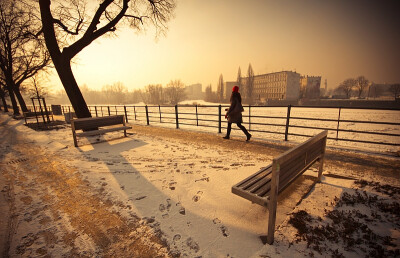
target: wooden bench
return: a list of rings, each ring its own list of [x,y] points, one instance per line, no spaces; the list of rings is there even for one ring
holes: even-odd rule
[[[75,147],[78,147],[77,137],[91,136],[104,134],[110,132],[124,130],[124,136],[127,137],[126,130],[133,127],[126,126],[125,117],[124,115],[115,115],[113,116],[107,116],[103,117],[72,119],[71,122],[71,126],[73,137]],[[84,132],[77,133],[76,130],[81,130]],[[122,126],[116,126],[120,124]]]
[[[328,131],[326,130],[309,139],[305,142],[287,151],[274,159],[270,165],[261,169],[257,172],[232,187],[232,193],[240,196],[262,206],[268,208],[269,214],[267,243],[272,244],[274,240],[274,236],[278,195],[298,177],[317,161],[319,161],[318,182],[321,180],[327,136]]]
[[[23,112],[24,119],[26,125],[28,122],[26,121],[30,118],[36,118],[36,122],[39,123],[39,118],[43,118],[46,123],[46,118],[49,118],[51,115],[52,121],[54,121],[53,112],[51,111],[44,111],[43,113],[41,112],[35,112],[29,111],[27,112]]]

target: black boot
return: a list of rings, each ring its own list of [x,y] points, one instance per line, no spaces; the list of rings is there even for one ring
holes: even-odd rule
[[[230,139],[231,125],[232,124],[228,122],[227,131],[226,137],[225,135],[223,138],[224,139]]]
[[[246,141],[249,141],[252,136],[250,133],[248,133],[247,129],[242,125],[240,124],[242,123],[239,123],[237,124],[240,129],[241,129],[246,136],[247,137]]]
[[[248,133],[246,136],[247,136],[246,142],[247,141],[249,141],[252,136],[252,135]]]

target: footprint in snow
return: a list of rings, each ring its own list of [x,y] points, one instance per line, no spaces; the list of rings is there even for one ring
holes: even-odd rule
[[[229,236],[229,232],[226,226],[222,225],[220,226],[219,227],[220,231],[221,229],[222,234],[224,237],[228,237]],[[213,218],[213,223],[216,224],[220,224],[221,222],[221,220],[217,218],[215,218],[214,220]]]
[[[170,210],[171,204],[171,199],[167,198],[169,199],[166,199],[167,205],[161,204],[159,206],[159,210],[162,212],[166,211],[164,210],[168,211]]]
[[[229,232],[227,228],[225,227],[227,226],[222,225],[220,228],[222,233],[224,237],[228,237],[229,236]]]
[[[202,191],[198,191],[196,195],[194,195],[192,199],[194,202],[198,202],[199,201],[201,196],[203,193]]]
[[[185,208],[180,205],[182,204],[178,202],[177,204],[176,202],[176,205],[179,209],[179,213],[183,215],[185,215],[186,214],[185,209]]]

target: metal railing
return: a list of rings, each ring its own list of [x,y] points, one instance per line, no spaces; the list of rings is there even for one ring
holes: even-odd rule
[[[400,110],[392,109],[374,109],[356,108],[301,106],[294,106],[290,105],[286,107],[278,106],[244,106],[245,110],[243,114],[244,124],[250,132],[254,132],[266,134],[283,135],[286,142],[290,136],[299,137],[312,137],[315,130],[327,130],[331,133],[328,139],[338,141],[393,146],[400,146]],[[117,114],[124,114],[128,123],[133,121],[145,123],[146,125],[159,124],[168,124],[179,129],[182,126],[191,126],[207,128],[211,129],[215,128],[220,134],[225,126],[223,126],[224,109],[230,107],[226,105],[179,105],[172,106],[150,105],[141,106],[129,105],[97,105],[95,106],[88,106],[92,116],[107,116]],[[368,118],[370,120],[349,119],[343,116],[343,111],[358,112],[363,112],[367,115],[371,112],[389,112],[389,121],[375,121]],[[315,117],[293,114],[293,109],[323,109],[314,113]],[[63,112],[71,112],[73,109],[69,106],[62,106]],[[375,140],[365,139],[372,136],[389,138],[384,140],[378,139]],[[374,130],[368,129],[368,126],[379,126],[379,128]],[[275,109],[280,111],[273,114],[267,113]],[[365,130],[356,129],[364,124]],[[331,116],[325,115],[326,112]],[[323,113],[323,117],[319,116]]]

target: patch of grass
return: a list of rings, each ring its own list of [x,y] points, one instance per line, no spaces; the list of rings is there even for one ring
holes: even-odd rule
[[[400,219],[400,204],[396,201],[391,201],[366,192],[357,190],[353,193],[344,192],[340,198],[335,197],[336,205],[332,211],[325,211],[324,218],[312,216],[304,210],[292,213],[289,223],[298,230],[296,242],[306,241],[308,247],[322,255],[329,253],[333,257],[344,257],[344,255],[334,246],[341,245],[345,251],[361,253],[369,257],[395,257],[400,256],[400,249],[394,244],[392,236],[380,235],[374,231],[372,225],[382,223],[390,223],[397,224]],[[361,185],[367,185],[368,183],[361,182]]]

